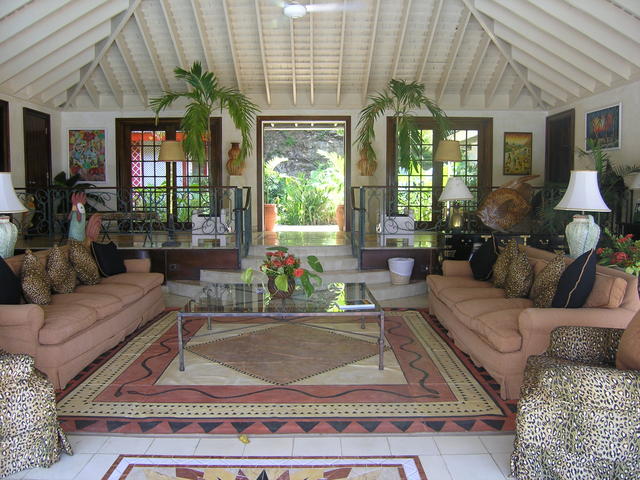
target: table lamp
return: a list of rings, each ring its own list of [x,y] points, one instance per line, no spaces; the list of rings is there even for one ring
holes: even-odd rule
[[[585,215],[584,212],[607,212],[611,211],[605,203],[600,193],[598,183],[598,172],[594,170],[572,170],[568,187],[562,199],[554,208],[558,210],[581,211],[582,213],[573,216],[573,221],[566,226],[565,233],[571,257],[576,258],[585,252],[596,247],[600,236],[600,227],[595,223],[592,215]]]
[[[461,177],[449,177],[448,181],[442,193],[439,198],[439,202],[454,202],[449,206],[448,204],[449,215],[448,224],[450,229],[461,229],[463,222],[463,218],[461,208],[457,203],[459,201],[472,200],[473,196]]]
[[[172,184],[174,176],[173,171],[175,162],[186,161],[186,157],[182,145],[182,141],[170,140],[164,140],[161,145],[157,161],[169,163],[169,186],[170,188],[168,196],[168,223],[167,227],[168,231],[168,240],[161,245],[164,247],[175,247],[180,245],[176,240],[175,235],[174,213]]]
[[[458,162],[462,160],[461,156],[460,147],[460,143],[455,140],[441,140],[438,144],[436,152],[435,151],[434,161],[439,162]]]
[[[0,172],[0,214],[6,213],[11,214],[15,213],[26,212],[27,210],[17,197],[13,186],[10,172]],[[4,215],[0,217],[0,257],[5,258],[9,257],[13,255],[18,232],[17,226],[13,224],[9,216]]]

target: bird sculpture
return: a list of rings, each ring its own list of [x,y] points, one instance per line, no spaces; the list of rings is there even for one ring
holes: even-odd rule
[[[503,232],[507,232],[512,227],[522,221],[531,210],[531,202],[533,190],[531,186],[527,182],[539,176],[540,175],[530,175],[506,182],[501,187],[487,195],[477,210],[477,215],[487,227]]]
[[[84,204],[86,203],[86,193],[73,193],[71,197],[72,209],[69,215],[70,220],[69,231],[69,238],[80,242],[84,241],[85,237],[86,213]]]

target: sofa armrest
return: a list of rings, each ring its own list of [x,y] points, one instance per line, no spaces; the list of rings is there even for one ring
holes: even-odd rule
[[[38,338],[40,329],[44,326],[44,311],[40,306],[32,304],[24,304],[20,305],[0,305],[0,348],[10,353],[22,353],[35,356],[39,343]]]
[[[551,333],[550,343],[545,355],[576,362],[594,365],[615,365],[615,358],[621,336],[624,330],[611,328],[572,326],[556,327]]]
[[[146,258],[140,259],[125,259],[124,261],[127,273],[146,273],[150,272],[151,266],[150,259]]]
[[[442,266],[443,275],[446,276],[473,277],[473,274],[469,262],[465,260],[444,260]]]
[[[620,328],[624,329],[633,317],[634,312],[621,308],[615,309],[591,308],[527,308],[520,313],[519,320],[519,330],[522,337],[522,350],[526,358],[532,355],[538,355],[547,350],[550,340],[551,331],[557,327],[566,326],[580,326],[614,328]]]

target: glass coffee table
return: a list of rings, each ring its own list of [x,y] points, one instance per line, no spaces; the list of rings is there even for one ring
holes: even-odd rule
[[[216,283],[200,282],[198,293],[178,312],[177,319],[179,359],[179,371],[185,371],[184,358],[183,324],[186,317],[203,317],[207,319],[207,330],[211,330],[211,322],[216,318],[255,318],[259,321],[263,319],[270,323],[294,322],[303,324],[308,320],[319,317],[350,317],[359,318],[361,331],[366,329],[365,318],[376,317],[379,327],[379,334],[355,333],[355,335],[377,339],[379,350],[379,370],[385,369],[383,356],[385,347],[384,330],[384,311],[367,287],[365,283],[330,283],[319,288],[308,298],[298,286],[291,298],[280,299],[272,297],[266,289],[260,285]],[[312,327],[335,331],[341,330],[316,324]],[[195,335],[191,339],[212,335],[212,332]],[[222,332],[239,331],[251,327],[245,326]]]

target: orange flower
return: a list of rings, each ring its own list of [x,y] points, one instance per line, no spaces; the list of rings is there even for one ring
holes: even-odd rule
[[[293,274],[296,278],[297,278],[301,277],[304,273],[304,269],[300,268],[296,268],[298,269],[294,269]]]
[[[287,265],[293,265],[295,262],[295,257],[291,256],[290,256],[286,258],[285,263]]]

